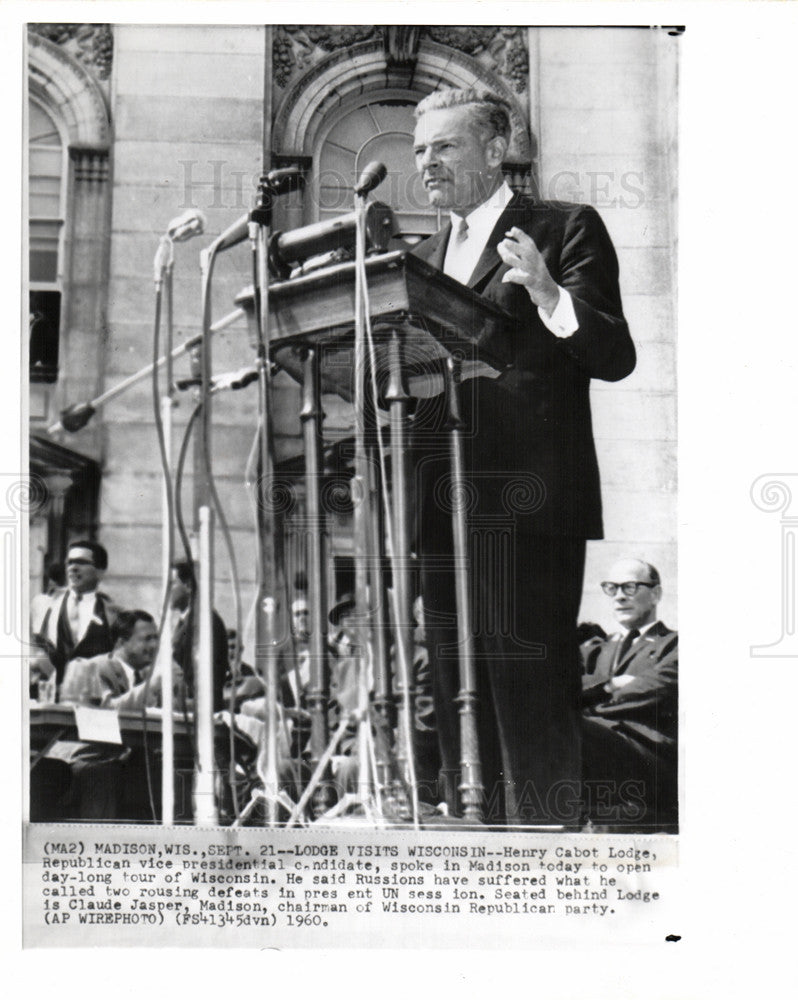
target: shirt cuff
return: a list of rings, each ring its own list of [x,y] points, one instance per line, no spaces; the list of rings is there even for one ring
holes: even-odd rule
[[[541,320],[549,331],[556,336],[563,339],[571,337],[578,329],[578,323],[575,313],[571,296],[567,290],[559,286],[559,297],[557,305],[551,315],[547,315],[543,308],[538,307],[538,313]]]

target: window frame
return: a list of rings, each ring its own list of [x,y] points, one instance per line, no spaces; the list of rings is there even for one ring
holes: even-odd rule
[[[26,168],[27,198],[26,206],[27,226],[27,252],[26,267],[28,300],[31,292],[53,292],[59,294],[58,338],[59,342],[58,361],[53,372],[49,369],[41,373],[29,372],[29,381],[42,384],[52,384],[58,381],[60,365],[60,344],[63,328],[67,241],[67,233],[70,159],[69,154],[69,138],[65,124],[55,110],[37,95],[30,92],[28,96],[26,129],[27,135],[26,151],[27,157]],[[60,180],[58,194],[58,216],[32,216],[30,203],[33,175],[31,165],[31,149],[33,145],[30,132],[30,109],[34,104],[52,124],[60,140],[60,145],[43,143],[37,144],[38,148],[60,153]],[[30,270],[30,255],[35,222],[54,223],[58,228],[56,256],[55,278],[51,280],[33,279]]]

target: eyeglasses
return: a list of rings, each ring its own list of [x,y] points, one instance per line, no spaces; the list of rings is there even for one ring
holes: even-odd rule
[[[607,596],[614,597],[619,588],[625,596],[630,597],[634,596],[638,591],[640,587],[654,588],[659,584],[637,581],[628,581],[621,583],[617,583],[609,581],[602,581],[601,588]]]
[[[72,558],[67,560],[67,566],[93,566],[95,565],[92,561],[80,558]]]

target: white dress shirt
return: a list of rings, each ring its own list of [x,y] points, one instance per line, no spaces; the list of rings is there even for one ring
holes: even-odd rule
[[[444,273],[463,284],[467,284],[499,219],[513,196],[513,192],[506,181],[488,199],[464,217],[451,211],[452,233],[447,246],[443,269]],[[570,294],[559,285],[559,300],[551,316],[538,306],[539,317],[549,331],[559,338],[568,338],[579,328]],[[467,237],[462,240],[455,239],[464,218],[467,225]]]
[[[639,634],[638,639],[644,636],[659,623],[659,619],[655,619],[638,629]],[[623,639],[628,633],[630,629],[622,625],[620,625],[618,632],[614,633],[613,639]]]
[[[80,595],[80,600],[77,604],[79,627],[78,635],[76,638],[76,642],[80,641],[85,635],[90,623],[94,617],[94,613],[96,597],[96,589],[91,591],[85,592]],[[73,596],[73,592],[69,591],[68,599]]]
[[[73,637],[76,645],[84,637],[94,616],[97,593],[96,589],[80,595],[80,600],[77,604],[77,635]],[[54,645],[57,645],[58,637],[58,622],[63,606],[64,601],[69,602],[75,600],[75,593],[69,588],[53,603],[47,629],[48,637]],[[68,602],[67,607],[67,620],[71,619],[70,611],[72,610]]]

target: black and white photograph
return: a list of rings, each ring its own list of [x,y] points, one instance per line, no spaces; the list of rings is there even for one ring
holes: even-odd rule
[[[296,825],[335,823],[671,833],[678,829],[675,292],[678,28],[472,26],[27,24],[30,360],[30,471],[43,499],[31,517],[31,820]],[[112,747],[102,714],[116,713]]]
[[[776,192],[788,117],[763,95],[789,92],[795,74],[783,52],[797,25],[786,4],[590,4],[465,4],[456,25],[446,5],[388,4],[380,24],[365,4],[303,8],[302,16],[345,23],[285,23],[285,4],[7,4],[12,102],[10,195],[21,229],[10,229],[9,336],[18,346],[20,459],[2,468],[6,635],[14,645],[3,695],[19,725],[23,948],[468,949],[628,946],[679,958],[651,996],[672,997],[677,969],[701,936],[720,944],[712,909],[735,912],[728,880],[756,841],[745,822],[778,814],[786,728],[764,710],[769,764],[749,752],[749,712],[765,684],[780,713],[794,703],[796,561],[793,458],[784,447],[795,361],[785,329],[789,254],[774,243],[766,276],[757,228],[792,210]],[[746,853],[723,859],[717,839],[745,830]],[[686,659],[680,688],[680,620]]]

